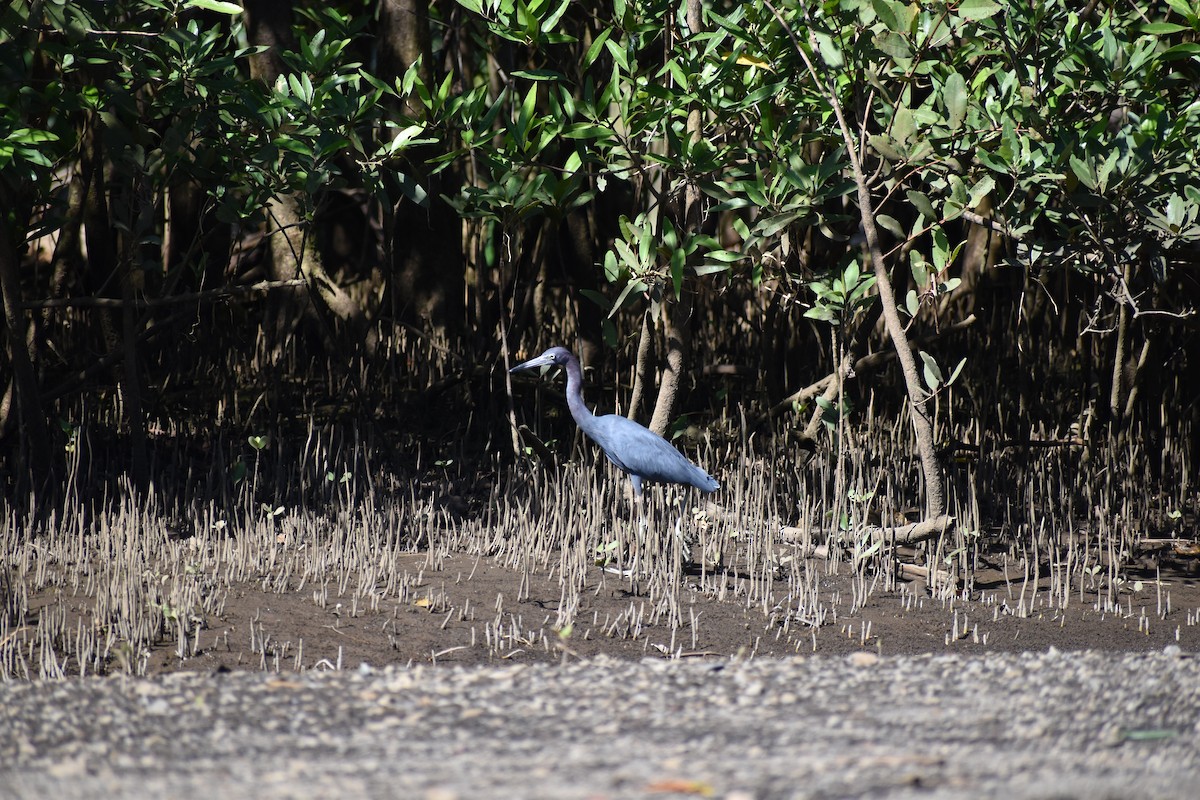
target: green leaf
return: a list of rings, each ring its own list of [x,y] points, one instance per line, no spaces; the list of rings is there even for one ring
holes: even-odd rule
[[[11,143],[22,144],[36,144],[53,141],[58,141],[59,137],[51,132],[38,129],[24,128],[20,128],[7,135],[4,140]]]
[[[187,8],[195,8],[231,15],[237,15],[242,13],[243,9],[240,5],[230,2],[224,2],[221,0],[188,0],[183,5]]]
[[[803,316],[807,318],[814,319],[837,325],[838,321],[837,317],[833,310],[827,305],[817,305],[805,311]],[[824,398],[818,398],[818,401]]]
[[[670,268],[675,298],[681,297],[683,277],[686,260],[686,252],[681,248],[677,248],[672,251]]]
[[[437,112],[444,108],[446,102],[449,97],[453,77],[453,73],[448,73],[445,78],[436,90],[436,94],[431,96],[427,88],[422,92],[422,85],[418,84],[418,93],[424,103],[432,110]]]
[[[933,247],[931,252],[933,264],[936,272],[941,272],[948,266],[950,258],[950,249],[947,235],[943,227],[939,226],[933,229],[931,233]]]
[[[893,139],[885,134],[874,134],[869,137],[868,141],[871,147],[884,158],[890,161],[900,161],[904,157]]]
[[[924,351],[919,351],[919,355],[924,364],[923,371],[923,377],[930,390],[936,392],[941,384],[943,379],[942,374],[934,358],[928,353]]]
[[[1109,178],[1121,155],[1119,149],[1113,149],[1098,170],[1098,183],[1101,192],[1106,192]]]
[[[959,175],[951,173],[947,178],[950,189],[950,196],[943,202],[943,219],[948,221],[958,218],[969,201],[969,195],[964,182]]]
[[[946,381],[947,386],[954,384],[966,364],[967,359],[964,356],[958,363],[952,372],[950,376]]]
[[[632,270],[640,266],[641,261],[633,252],[628,243],[621,239],[616,239],[613,243],[619,257],[626,267]]]
[[[562,138],[575,139],[592,139],[605,138],[611,135],[612,130],[602,125],[587,123],[575,123],[562,130],[561,134]]]
[[[812,35],[816,40],[821,57],[827,66],[836,69],[840,67],[844,64],[844,58],[840,49],[830,36],[824,32],[814,31]]]
[[[395,90],[377,77],[362,69],[358,69],[357,76],[364,80],[380,92],[395,95]]]
[[[561,0],[559,6],[541,23],[540,27],[541,33],[550,33],[558,24],[561,18],[569,7],[571,0]]]
[[[657,242],[650,224],[646,224],[636,229],[638,233],[638,252],[640,264],[648,265],[652,263],[651,253],[655,251]],[[675,232],[673,228],[663,231],[663,238],[664,240],[669,236],[673,237]],[[639,221],[645,221],[644,215],[639,215]]]
[[[640,281],[635,279],[631,279],[622,290],[617,299],[613,304],[609,314],[609,319],[621,309],[629,297],[634,292],[642,292],[647,288],[645,284]]]
[[[600,51],[605,45],[612,32],[612,28],[605,28],[595,39],[589,48],[586,54],[582,65],[585,70],[589,69],[595,61]]]
[[[876,221],[879,225],[899,239],[903,240],[906,239],[906,233],[898,221],[894,218],[885,214],[876,214]]]
[[[725,250],[711,250],[704,255],[707,260],[723,263],[733,263],[745,257],[743,254]]]
[[[1081,183],[1093,191],[1097,188],[1098,184],[1096,173],[1089,164],[1073,155],[1071,155],[1069,161],[1072,171]]]
[[[847,267],[842,276],[842,281],[845,286],[852,286],[858,283],[861,274],[859,265],[857,261],[852,261]]]
[[[905,105],[899,105],[895,110],[890,131],[892,138],[902,145],[912,142],[915,132],[915,117],[913,111]]]
[[[995,181],[991,176],[985,175],[971,188],[969,193],[968,208],[975,208],[995,189]]]
[[[895,0],[872,0],[872,6],[878,19],[891,31],[899,33],[908,33],[914,15],[904,4]]]
[[[591,301],[603,311],[608,311],[610,308],[610,302],[606,296],[594,290],[586,289],[580,289],[580,294],[587,299]]]
[[[947,112],[947,124],[951,131],[956,131],[961,127],[966,116],[968,101],[966,82],[962,75],[957,72],[952,72],[947,78],[943,88],[943,99]]]
[[[1176,730],[1172,729],[1136,729],[1123,732],[1124,739],[1135,741],[1151,741],[1174,738],[1180,733]]]
[[[909,190],[905,193],[909,201],[917,210],[920,214],[924,216],[927,222],[936,222],[939,218],[928,196],[920,191]]]
[[[889,30],[880,35],[874,37],[874,43],[879,50],[896,61],[912,58],[912,49],[906,36]]]
[[[411,176],[405,173],[397,172],[396,177],[400,189],[403,195],[419,206],[424,208],[428,207],[428,195],[424,188]]]
[[[526,95],[522,104],[516,126],[517,130],[517,140],[518,144],[523,144],[527,139],[530,124],[533,118],[535,110],[538,91],[536,83],[530,87]]]
[[[629,74],[629,64],[627,54],[621,45],[611,39],[607,39],[604,44],[610,55],[613,59],[615,67],[619,69],[623,73]],[[614,71],[614,78],[616,78],[615,69]]]
[[[857,284],[847,299],[847,305],[853,305],[857,304],[864,299],[869,291],[874,287],[876,279],[874,276],[867,276]]]
[[[556,71],[547,69],[535,69],[533,70],[515,70],[510,74],[514,77],[537,81],[557,81],[562,80],[564,76],[560,73]]]
[[[923,289],[928,285],[929,281],[928,263],[922,254],[915,249],[910,252],[910,269],[914,279],[915,284],[918,288]],[[935,228],[935,230],[940,230],[940,228]]]
[[[1183,226],[1185,215],[1185,202],[1183,198],[1176,193],[1169,198],[1166,209],[1166,218],[1169,225],[1176,231]]]
[[[606,252],[604,260],[604,269],[606,280],[611,283],[615,282],[620,274],[620,266],[617,260],[616,254],[611,250]]]
[[[1155,22],[1142,25],[1138,30],[1142,33],[1154,35],[1166,35],[1188,31],[1191,29],[1186,26],[1174,23],[1162,22]]]
[[[958,14],[964,19],[976,21],[989,18],[1003,10],[1002,5],[994,0],[961,0],[957,9]]]
[[[916,291],[911,289],[906,293],[905,304],[906,309],[910,317],[915,317],[919,310],[919,298]]]
[[[424,132],[424,125],[409,125],[398,133],[386,146],[386,151],[389,155],[393,155],[409,147],[419,134]]]

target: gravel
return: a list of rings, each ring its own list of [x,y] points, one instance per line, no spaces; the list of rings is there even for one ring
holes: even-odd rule
[[[178,673],[147,680],[119,677],[0,685],[0,797],[242,797],[555,798],[714,797],[731,799],[864,797],[976,798],[981,797],[1196,798],[1200,779],[1200,660],[1172,646],[1159,653],[1048,652],[976,656],[938,655],[880,658],[872,654],[740,662],[591,660],[563,665],[386,668],[300,674]]]

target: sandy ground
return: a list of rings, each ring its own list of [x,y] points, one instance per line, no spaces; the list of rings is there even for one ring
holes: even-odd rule
[[[713,797],[735,800],[779,798],[901,797],[944,798],[1194,798],[1200,776],[1200,661],[1175,646],[1159,653],[1040,652],[879,657],[872,653],[779,659],[648,661],[589,659],[564,665],[530,664],[472,667],[394,667],[293,675],[184,672],[142,679],[116,677],[0,686],[0,795],[13,798],[214,797],[576,798]]]
[[[835,575],[823,576],[820,596],[831,613],[818,628],[793,621],[785,627],[778,613],[758,602],[748,604],[736,577],[729,578],[724,598],[713,593],[713,577],[685,576],[680,594],[684,625],[674,631],[654,614],[644,592],[598,568],[594,569],[571,630],[562,633],[556,620],[562,591],[557,579],[535,570],[528,576],[475,556],[450,556],[431,566],[425,554],[413,553],[402,569],[414,577],[407,601],[386,600],[373,609],[362,599],[331,597],[321,609],[309,591],[275,593],[250,584],[231,588],[222,615],[207,618],[194,655],[190,641],[181,660],[176,641],[164,641],[152,654],[145,671],[152,674],[182,670],[261,670],[288,673],[329,666],[448,664],[558,663],[564,659],[601,656],[639,660],[647,657],[738,658],[842,655],[865,649],[884,656],[945,652],[968,654],[1048,650],[1160,651],[1169,644],[1200,651],[1200,580],[1184,573],[1163,574],[1163,590],[1152,580],[1126,582],[1119,613],[1097,610],[1095,594],[1071,597],[1065,608],[1050,599],[1046,588],[1024,590],[1025,614],[1021,614],[1022,585],[996,570],[979,569],[974,593],[951,600],[931,598],[923,585],[903,582],[892,592],[875,586],[862,608],[851,611],[851,578]],[[782,598],[788,590],[781,580],[772,595]],[[529,595],[517,600],[524,582]]]

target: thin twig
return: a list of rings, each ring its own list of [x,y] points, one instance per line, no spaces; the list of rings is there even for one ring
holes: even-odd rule
[[[139,299],[132,301],[132,306],[139,309],[161,307],[194,302],[204,302],[284,288],[297,288],[307,285],[307,281],[301,278],[276,281],[263,281],[247,286],[234,286],[151,299]],[[129,302],[119,298],[97,297],[74,297],[70,298],[55,298],[22,303],[24,309],[42,309],[71,307],[80,308],[124,308]]]

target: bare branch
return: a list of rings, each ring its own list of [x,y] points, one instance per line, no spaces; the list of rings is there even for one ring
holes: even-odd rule
[[[209,302],[279,289],[304,287],[308,282],[300,278],[276,281],[262,281],[248,286],[235,286],[158,298],[132,300],[132,307],[140,309],[162,307],[190,303]],[[57,298],[26,302],[21,305],[26,309],[43,309],[73,307],[78,308],[123,308],[128,304],[124,299],[103,297],[76,297],[72,298]]]
[[[1024,237],[1009,229],[1004,223],[993,218],[984,217],[968,210],[961,210],[961,217],[971,223],[979,226],[988,228],[1006,237],[1015,241],[1023,241]]]
[[[947,515],[942,515],[901,526],[867,526],[861,529],[863,537],[869,545],[878,541],[889,545],[908,546],[932,539],[949,532],[954,528],[955,518]],[[803,542],[806,533],[805,529],[792,526],[782,526],[779,533],[783,540],[791,542]],[[811,555],[824,558],[828,557],[828,545],[812,547]]]
[[[773,417],[791,408],[794,403],[802,403],[823,391],[836,376],[833,372],[811,384],[791,394],[769,409],[768,416]],[[892,350],[881,350],[863,356],[856,360],[846,373],[847,376],[869,371],[896,358],[896,352]],[[947,327],[936,333],[921,337],[909,344],[914,349],[918,349],[949,334],[957,332],[976,323],[976,316],[972,314],[962,320]]]

